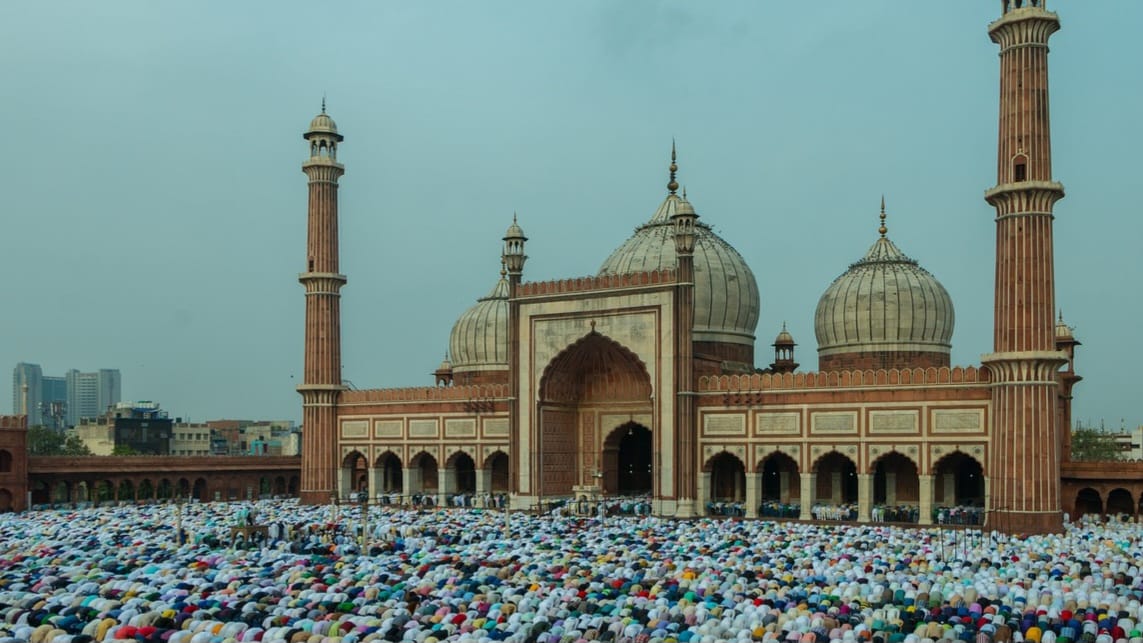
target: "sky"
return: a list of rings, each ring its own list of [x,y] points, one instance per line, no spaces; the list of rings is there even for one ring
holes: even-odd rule
[[[991,350],[995,217],[982,192],[995,184],[998,60],[986,26],[999,15],[999,2],[774,1],[378,2],[0,2],[0,112],[9,123],[0,160],[0,257],[5,313],[0,318],[0,368],[33,361],[53,376],[69,370],[121,369],[124,400],[152,399],[180,418],[299,419],[305,297],[296,275],[305,268],[307,146],[301,137],[324,97],[343,136],[340,202],[344,376],[357,388],[430,385],[455,320],[498,280],[500,238],[516,213],[528,237],[526,282],[591,275],[665,197],[671,140],[678,141],[679,177],[700,216],[743,255],[757,277],[762,302],[755,361],[771,362],[771,341],[786,322],[804,370],[816,367],[813,310],[825,288],[875,241],[879,200],[885,194],[890,239],[944,283],[956,306],[953,364],[974,365]],[[1057,303],[1080,341],[1074,417],[1111,428],[1143,424],[1135,363],[1143,356],[1140,168],[1143,128],[1142,3],[1137,0],[1050,0],[1063,25],[1050,44],[1054,173],[1068,194],[1055,208]]]

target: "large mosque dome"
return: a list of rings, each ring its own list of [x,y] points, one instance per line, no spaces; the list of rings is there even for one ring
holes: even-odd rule
[[[498,281],[489,293],[459,317],[452,329],[449,346],[453,374],[458,383],[473,383],[489,379],[476,374],[492,371],[508,371],[508,308],[509,286],[503,270]]]
[[[760,312],[760,297],[755,277],[743,258],[735,249],[711,230],[706,224],[699,222],[696,226],[696,240],[693,258],[694,270],[694,339],[695,343],[731,344],[749,347],[748,351],[731,351],[723,357],[751,363],[755,332]],[[676,268],[677,264],[673,224],[669,218],[681,208],[691,207],[685,196],[676,195],[674,187],[647,223],[637,228],[634,234],[608,257],[599,270],[600,275],[625,274]],[[672,161],[671,186],[677,186],[673,175],[675,166]]]
[[[880,235],[863,258],[853,264],[829,286],[820,299],[815,313],[815,329],[821,370],[947,366],[955,320],[953,304],[946,290],[935,277],[906,255],[887,238],[882,205]]]

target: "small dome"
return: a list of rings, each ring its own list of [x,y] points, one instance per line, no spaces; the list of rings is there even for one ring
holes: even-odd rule
[[[331,117],[323,111],[314,118],[311,122],[309,130],[312,133],[324,133],[337,134],[337,128],[335,123]]]
[[[509,287],[507,279],[501,274],[500,279],[490,292],[462,315],[455,323],[450,336],[450,350],[453,372],[506,369],[508,361],[508,303]]]
[[[944,287],[914,260],[906,256],[887,237],[881,236],[862,259],[853,264],[831,284],[819,300],[815,316],[815,332],[821,357],[861,353],[939,353],[948,356],[954,325],[954,311],[952,301]]]
[[[505,240],[512,239],[526,239],[526,238],[522,229],[517,222],[516,215],[514,214],[512,223],[506,231],[504,237]]]
[[[787,330],[785,323],[784,322],[781,330],[774,340],[774,346],[794,346],[796,344],[791,334]]]
[[[1059,315],[1055,328],[1055,336],[1059,339],[1071,339],[1074,337],[1072,328],[1066,324],[1062,316],[1062,311]]]
[[[760,298],[755,277],[743,258],[736,250],[700,221],[695,225],[696,237],[693,259],[694,271],[694,341],[721,342],[752,346],[760,310]],[[685,198],[670,193],[648,222],[636,229],[634,234],[608,257],[599,270],[599,275],[616,275],[677,268],[677,262],[674,227],[670,217],[677,213],[694,213],[693,207]]]

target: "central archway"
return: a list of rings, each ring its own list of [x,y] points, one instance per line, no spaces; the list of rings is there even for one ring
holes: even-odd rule
[[[650,427],[652,390],[651,379],[644,364],[635,353],[594,329],[557,355],[545,369],[539,385],[538,460],[535,467],[539,475],[532,485],[540,496],[570,496],[577,486],[600,485],[605,493],[646,494],[653,490],[654,434]],[[604,424],[604,418],[618,415],[631,419],[618,426]]]
[[[605,441],[603,455],[602,485],[604,494],[623,495],[641,495],[651,493],[653,486],[653,452],[651,431],[644,426],[631,422],[614,429]]]

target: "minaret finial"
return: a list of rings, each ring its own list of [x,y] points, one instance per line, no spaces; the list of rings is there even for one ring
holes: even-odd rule
[[[883,239],[887,232],[887,228],[885,224],[886,217],[885,204],[885,199],[883,194],[881,198],[880,213],[879,217],[880,219],[880,224],[878,231]]]
[[[671,163],[669,167],[669,182],[667,186],[670,194],[674,195],[678,189],[679,185],[676,180],[676,173],[678,168],[676,162],[677,157],[676,152],[675,140],[672,138]]]
[[[321,113],[324,114],[326,113],[326,97],[324,93],[323,94],[321,106]]]
[[[501,264],[500,275],[501,279],[505,279],[507,274],[506,267],[506,258],[502,254],[501,259]]]

